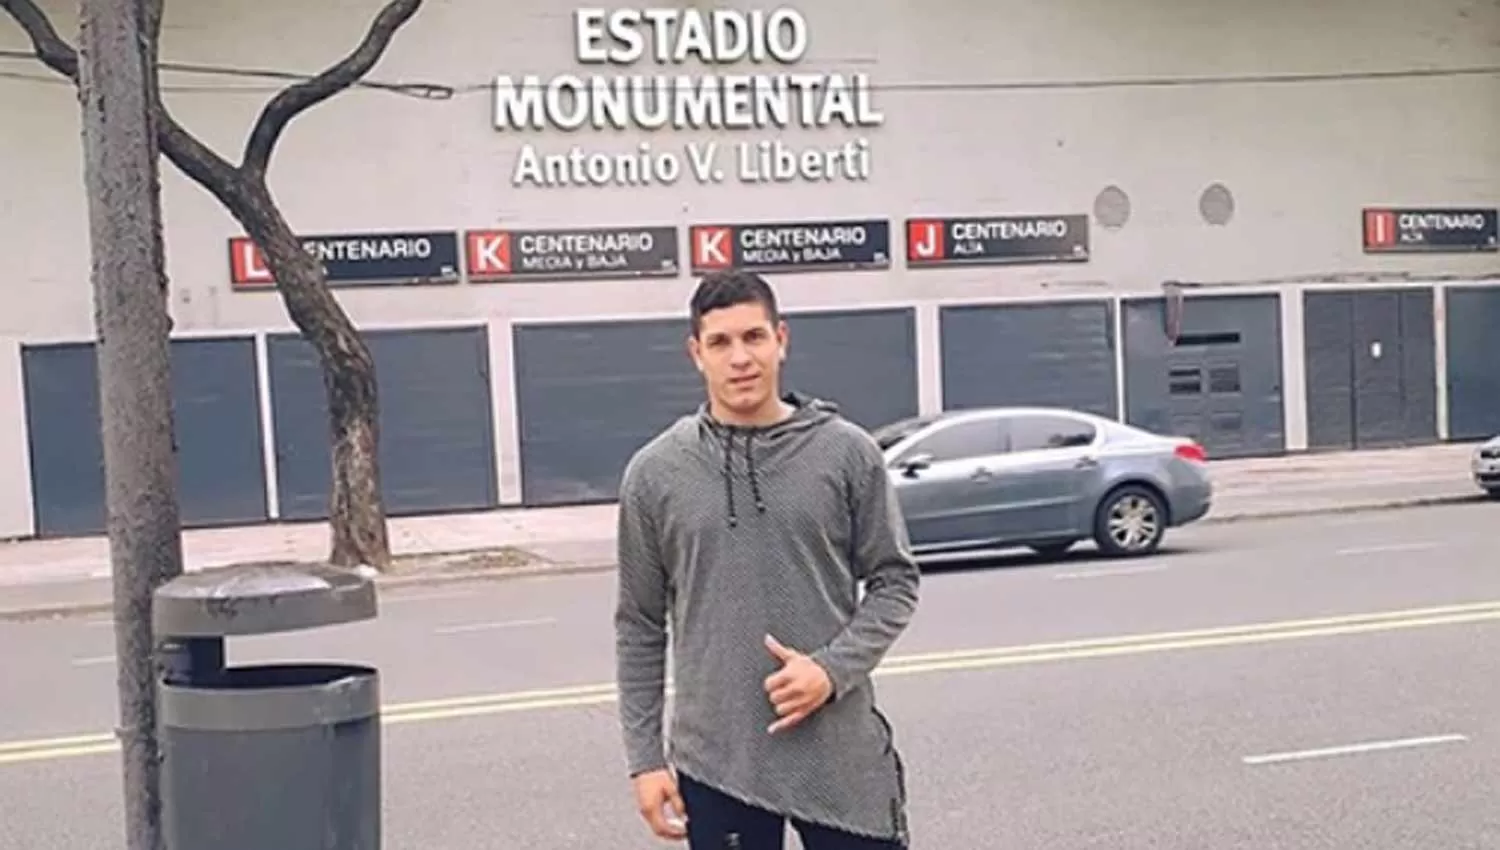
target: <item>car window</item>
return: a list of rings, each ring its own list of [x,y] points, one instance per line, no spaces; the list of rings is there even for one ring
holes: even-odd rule
[[[1018,416],[1012,419],[1010,425],[1012,451],[1030,451],[1090,445],[1095,438],[1096,430],[1091,423],[1070,417],[1055,415],[1037,414]]]
[[[911,449],[903,454],[907,457],[923,454],[931,454],[933,462],[939,462],[1006,453],[1005,427],[998,417],[963,421],[948,424],[916,442]]]
[[[873,437],[882,451],[887,450],[898,443],[925,427],[933,421],[935,417],[929,416],[921,416],[904,419],[879,427],[872,432]]]

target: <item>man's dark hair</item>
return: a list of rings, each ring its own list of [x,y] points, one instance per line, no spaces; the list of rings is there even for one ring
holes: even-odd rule
[[[690,301],[692,332],[695,337],[700,334],[702,317],[709,312],[742,304],[757,303],[763,307],[773,326],[781,320],[775,294],[766,279],[752,272],[737,270],[724,270],[711,273],[702,278]]]

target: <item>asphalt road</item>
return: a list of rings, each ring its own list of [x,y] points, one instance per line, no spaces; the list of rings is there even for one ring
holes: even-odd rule
[[[1149,848],[1153,850],[1494,848],[1500,845],[1500,712],[1500,565],[1494,528],[1500,505],[1477,504],[1345,516],[1244,523],[1179,531],[1159,557],[1129,562],[1011,559],[927,575],[919,615],[877,684],[909,766],[915,848]],[[385,847],[424,849],[656,847],[634,815],[623,775],[612,699],[611,574],[599,574],[389,592],[379,621],[234,644],[232,660],[309,657],[371,661],[382,667],[388,726],[385,733]],[[109,622],[76,619],[0,625],[0,849],[55,850],[122,848],[118,757],[106,743],[115,710]]]

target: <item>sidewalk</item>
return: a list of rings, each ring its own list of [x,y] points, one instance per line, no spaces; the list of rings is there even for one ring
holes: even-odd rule
[[[1476,500],[1481,496],[1469,477],[1470,444],[1454,444],[1413,448],[1211,462],[1216,488],[1215,506],[1204,523],[1293,515]],[[400,563],[394,573],[379,580],[388,584],[543,571],[609,568],[613,564],[614,504],[581,507],[498,510],[480,513],[392,519],[389,524],[392,548]],[[102,536],[56,540],[32,540],[0,545],[0,613],[51,608],[106,607],[111,593],[107,538]],[[327,555],[328,528],[324,522],[184,531],[183,540],[187,569],[196,570],[253,562],[315,561]]]

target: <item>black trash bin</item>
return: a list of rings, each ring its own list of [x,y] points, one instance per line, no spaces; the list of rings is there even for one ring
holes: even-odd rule
[[[237,666],[225,664],[226,637],[276,633],[371,619],[377,614],[376,590],[372,581],[350,571],[313,565],[253,565],[184,575],[160,587],[154,598],[153,623],[160,654],[158,723],[162,758],[163,828],[169,850],[379,850],[381,839],[381,738],[378,672],[372,667],[349,663],[277,663]]]

